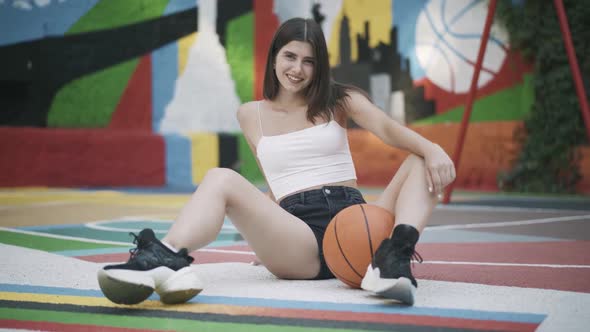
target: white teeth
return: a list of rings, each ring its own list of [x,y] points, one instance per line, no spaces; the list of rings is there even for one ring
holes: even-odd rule
[[[303,81],[303,79],[292,76],[287,74],[286,76],[292,81],[298,82]]]

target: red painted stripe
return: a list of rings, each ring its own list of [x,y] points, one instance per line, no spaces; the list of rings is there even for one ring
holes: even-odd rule
[[[263,98],[262,93],[262,89],[265,71],[266,62],[269,48],[276,29],[278,28],[279,24],[278,20],[273,11],[274,1],[272,0],[254,0],[255,24],[255,60],[254,83],[254,98],[258,100]]]
[[[426,261],[428,260],[486,262],[509,263],[542,264],[585,265],[590,265],[590,255],[586,255],[590,250],[590,241],[558,241],[554,242],[498,243],[426,243],[418,244],[417,250]]]
[[[108,129],[113,130],[138,130],[148,132],[152,132],[152,74],[151,55],[146,55],[141,58],[134,72],[131,76],[127,85],[111,118]]]
[[[156,331],[168,331],[166,330],[153,330],[139,329],[123,328],[104,326],[73,324],[69,324],[50,322],[45,322],[10,320],[0,320],[0,328],[19,329],[42,331],[76,332],[82,331],[93,332],[91,331],[122,332]]]
[[[573,265],[590,265],[590,258],[586,253],[590,252],[590,241],[565,241],[561,242],[511,243],[461,243],[439,244],[427,243],[418,245],[417,250],[426,261],[472,262],[503,263]],[[496,285],[560,290],[590,293],[590,269],[513,266],[457,265],[431,264],[414,264],[414,271],[417,278],[444,281],[452,281]]]
[[[165,142],[162,136],[143,131],[132,131],[100,129],[39,128],[17,127],[0,127],[0,184],[5,187],[34,186],[66,187],[121,186],[161,186],[166,183],[165,172]],[[43,165],[43,167],[31,167],[31,165]]]
[[[251,247],[249,245],[245,244],[242,245],[235,245],[219,247],[211,248],[209,249],[231,250],[236,251],[253,251]]]
[[[492,285],[546,289],[581,292],[590,293],[590,269],[584,269],[529,267],[497,266],[455,265],[415,264],[413,266],[416,278],[421,279],[472,283]]]
[[[539,323],[532,323],[512,322],[489,320],[482,320],[416,315],[391,314],[381,313],[370,313],[348,312],[329,311],[298,309],[290,309],[258,308],[254,314],[258,316],[265,316],[287,318],[314,319],[323,320],[346,321],[377,323],[405,325],[420,326],[457,328],[466,329],[482,329],[488,331],[533,331],[538,327]]]

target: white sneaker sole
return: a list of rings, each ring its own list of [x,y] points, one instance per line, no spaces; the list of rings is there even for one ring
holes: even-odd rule
[[[160,295],[160,301],[166,304],[177,304],[184,303],[200,293],[204,289],[203,284],[191,266],[189,266],[177,271],[163,282],[157,284],[155,291]]]
[[[102,269],[98,271],[98,281],[103,294],[111,301],[118,304],[137,304],[145,300],[155,291],[160,295],[160,299],[163,303],[170,304],[184,303],[201,292],[203,288],[203,285],[190,265],[177,271],[174,271],[166,267],[160,267],[147,271],[138,271],[119,269],[114,269],[106,270]]]
[[[362,281],[361,286],[362,289],[376,293],[376,294],[385,298],[395,300],[410,305],[414,304],[416,288],[408,278],[402,277],[397,279],[381,278],[379,268],[372,269],[372,265],[369,265],[366,273]]]

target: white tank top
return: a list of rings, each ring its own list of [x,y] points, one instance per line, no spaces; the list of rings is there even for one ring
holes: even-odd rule
[[[334,120],[308,128],[284,134],[272,136],[264,136],[260,114],[260,100],[257,106],[261,136],[256,149],[257,156],[269,185],[277,201],[295,192],[316,186],[350,180],[356,180],[356,174],[349,147],[346,129],[342,127]]]

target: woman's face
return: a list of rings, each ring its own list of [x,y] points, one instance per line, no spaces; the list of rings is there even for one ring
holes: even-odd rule
[[[308,87],[312,80],[314,74],[315,60],[311,44],[299,41],[291,41],[280,49],[275,59],[275,73],[280,83],[280,89],[292,93],[302,93]]]

